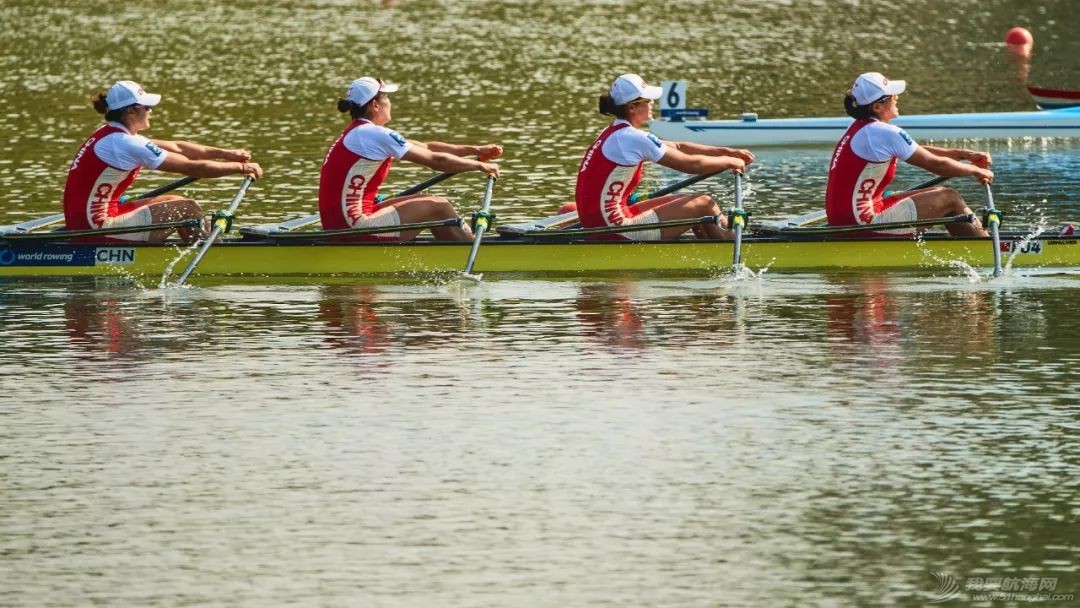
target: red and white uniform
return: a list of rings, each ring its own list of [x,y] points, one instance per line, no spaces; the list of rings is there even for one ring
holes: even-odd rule
[[[70,166],[63,197],[66,229],[73,230],[146,225],[152,223],[149,208],[137,203],[121,205],[119,199],[135,179],[142,167],[157,169],[168,154],[144,136],[129,133],[121,123],[110,122],[100,127],[82,146]],[[114,239],[144,241],[149,237],[149,232],[109,236]]]
[[[327,153],[321,171],[319,189],[319,210],[323,228],[327,230],[395,225],[400,223],[396,210],[391,207],[380,208],[376,202],[376,195],[394,160],[402,158],[409,149],[409,142],[392,130],[360,118],[350,124],[339,136]],[[387,233],[369,238],[398,239],[398,233]]]
[[[584,228],[614,226],[658,222],[655,211],[645,211],[628,205],[629,197],[642,179],[644,161],[658,162],[667,151],[666,145],[654,136],[632,127],[629,122],[619,119],[603,130],[586,152],[579,168],[575,197],[579,217]],[[660,229],[654,228],[635,232],[597,236],[606,240],[660,240]]]
[[[918,145],[901,128],[875,120],[855,120],[835,147],[829,171],[826,195],[826,211],[829,225],[865,225],[889,222],[917,220],[917,211],[911,198],[901,194],[889,197],[882,195],[895,176],[897,160],[906,160],[918,149]],[[879,231],[884,235],[911,235],[913,230],[905,228]]]

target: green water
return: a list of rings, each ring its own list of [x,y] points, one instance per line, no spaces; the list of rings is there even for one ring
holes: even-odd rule
[[[963,595],[945,605],[1028,605],[1024,599],[978,600],[975,579],[1068,596],[1079,591],[1077,370],[1080,274],[1030,271],[991,281],[957,272],[934,276],[774,274],[747,281],[653,277],[486,280],[476,286],[422,279],[202,280],[191,290],[160,290],[112,281],[0,282],[0,593],[2,606],[318,605],[323,606],[681,606],[926,605],[940,588],[932,572],[954,577]],[[877,70],[909,82],[900,110],[908,113],[1031,109],[1016,67],[999,43],[1008,27],[1025,24],[1037,38],[1029,79],[1041,87],[1080,88],[1080,24],[1073,2],[396,2],[56,2],[0,1],[1,187],[5,190],[3,224],[55,212],[69,159],[97,123],[88,96],[125,77],[163,94],[150,136],[250,148],[267,172],[241,206],[239,222],[271,221],[314,210],[320,160],[345,121],[333,108],[348,82],[365,73],[398,82],[392,126],[413,139],[502,144],[507,150],[493,205],[505,221],[540,216],[569,198],[579,157],[604,123],[594,100],[621,71],[689,82],[690,106],[709,106],[713,117],[838,115],[842,93],[860,71]],[[1015,141],[966,144],[994,153],[997,201],[1012,227],[1080,218],[1080,150],[1075,143]],[[761,218],[819,207],[828,148],[760,150],[746,204]],[[483,180],[464,174],[439,186],[465,213],[479,203]],[[203,181],[188,191],[211,209],[226,204],[239,180]],[[417,183],[431,172],[402,163],[388,187]],[[727,202],[733,186],[723,177],[702,187]],[[975,184],[956,183],[976,207],[983,203]],[[147,174],[137,190],[171,179]],[[903,167],[902,184],[926,177]],[[650,170],[647,187],[671,177]]]

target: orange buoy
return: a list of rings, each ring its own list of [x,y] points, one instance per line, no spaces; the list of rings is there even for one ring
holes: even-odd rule
[[[559,208],[558,213],[560,215],[568,213],[577,211],[576,202],[568,202],[563,205]]]
[[[1033,36],[1027,29],[1017,26],[1008,31],[1005,37],[1005,43],[1012,45],[1029,45],[1033,44]]]

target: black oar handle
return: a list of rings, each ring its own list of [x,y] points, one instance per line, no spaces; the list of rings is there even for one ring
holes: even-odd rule
[[[708,178],[712,177],[720,173],[721,171],[711,173],[695,175],[676,183],[649,193],[645,200],[656,198],[670,194]]]
[[[395,197],[407,196],[418,193],[455,175],[455,173],[441,173],[420,183],[406,189],[395,195]]]
[[[937,176],[937,177],[915,186],[904,191],[909,192],[923,189],[933,187],[942,183],[946,181],[951,178],[948,176]]]
[[[142,194],[134,197],[126,195],[120,198],[120,202],[123,203],[133,200],[142,200],[162,195],[176,189],[181,188],[199,179],[198,177],[188,176]]]

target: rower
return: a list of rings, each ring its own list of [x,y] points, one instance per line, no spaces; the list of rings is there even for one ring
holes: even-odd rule
[[[391,102],[388,94],[398,90],[399,86],[371,77],[361,77],[351,84],[344,99],[338,101],[338,111],[351,113],[352,121],[337,138],[326,155],[321,170],[319,190],[319,210],[323,228],[327,230],[390,226],[458,218],[450,201],[442,196],[417,194],[395,197],[381,201],[377,199],[378,189],[386,177],[394,160],[403,159],[446,173],[479,171],[498,178],[499,166],[485,161],[502,155],[502,147],[494,144],[465,145],[409,140],[385,126],[391,119]],[[469,227],[445,226],[431,229],[436,239],[458,241],[472,240]],[[406,241],[416,238],[418,230],[349,237],[361,241],[381,240]]]
[[[905,91],[906,81],[888,80],[881,73],[871,72],[859,76],[844,101],[848,115],[855,119],[836,146],[829,169],[826,196],[826,212],[830,225],[869,225],[890,222],[902,222],[972,213],[958,192],[950,188],[932,187],[885,197],[885,189],[893,179],[898,159],[940,176],[951,177],[971,176],[984,183],[992,182],[994,175],[988,168],[991,163],[990,155],[973,150],[920,146],[902,129],[889,123],[898,116],[898,96]],[[946,227],[953,236],[988,236],[978,219],[971,223],[951,223]],[[912,236],[910,227],[862,234]]]
[[[576,206],[583,228],[593,228],[634,224],[653,224],[664,221],[696,218],[704,216],[719,216],[719,223],[695,226],[698,238],[729,239],[734,237],[718,207],[708,195],[677,193],[659,197],[633,206],[629,204],[631,195],[641,179],[645,161],[653,162],[685,173],[696,174],[712,173],[728,169],[740,172],[754,159],[754,154],[745,150],[683,142],[665,142],[639,129],[651,118],[653,101],[662,95],[661,87],[649,85],[637,74],[623,74],[616,79],[608,92],[599,97],[600,114],[613,116],[615,120],[602,131],[586,152],[579,168],[575,196]],[[597,236],[609,240],[659,240],[674,239],[687,230],[688,225]]]
[[[147,93],[137,82],[118,81],[106,92],[93,98],[93,108],[104,116],[106,123],[98,128],[80,148],[70,166],[63,197],[65,222],[68,230],[99,229],[138,226],[202,218],[202,209],[196,201],[175,195],[161,195],[121,205],[121,198],[143,167],[197,177],[217,177],[234,174],[262,176],[262,168],[251,160],[251,153],[241,149],[223,149],[190,142],[149,139],[138,133],[149,128],[153,109],[161,100],[160,94]],[[172,233],[171,229],[113,235],[106,238],[127,241],[162,242]],[[183,241],[190,242],[205,235],[205,229],[179,228],[179,235]]]

